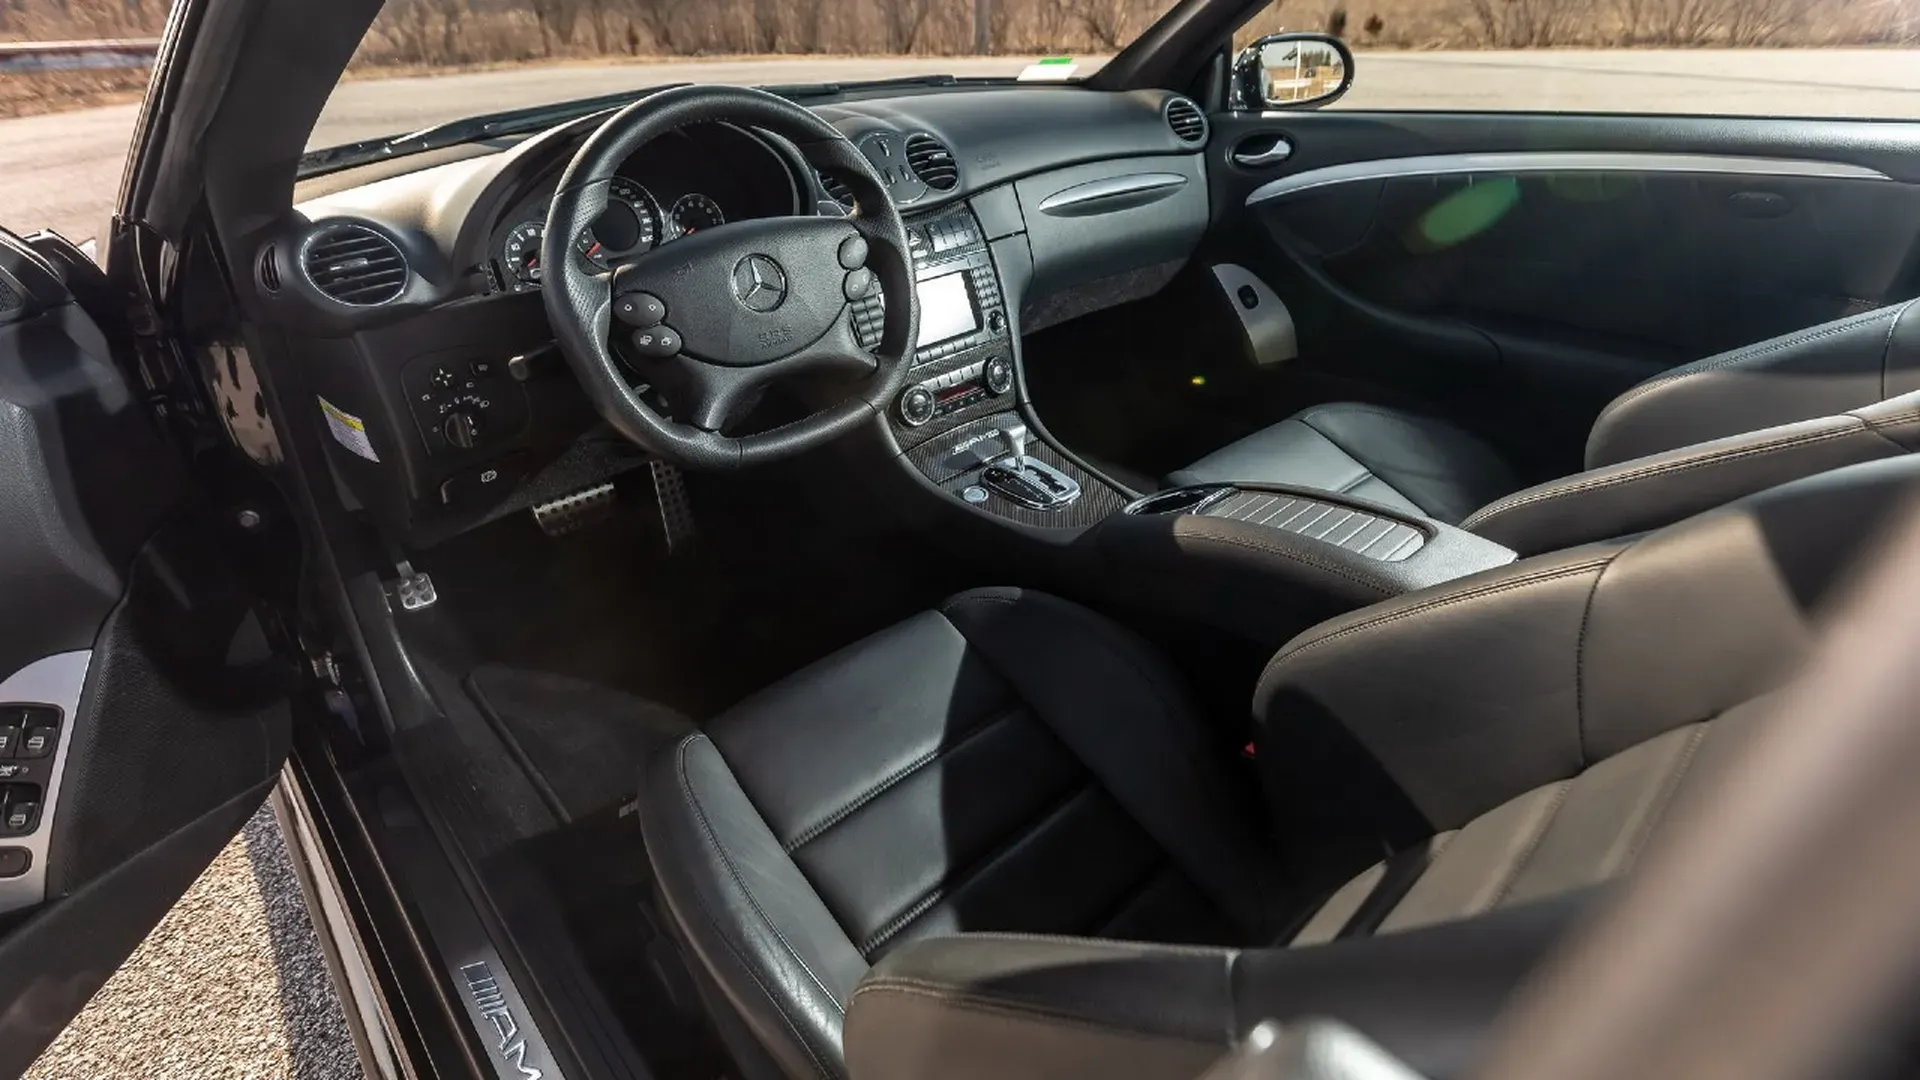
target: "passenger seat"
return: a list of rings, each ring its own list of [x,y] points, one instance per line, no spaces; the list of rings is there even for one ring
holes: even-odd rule
[[[1174,486],[1229,482],[1280,484],[1348,494],[1469,529],[1528,554],[1663,525],[1766,487],[1855,462],[1905,453],[1920,445],[1920,314],[1912,300],[1697,361],[1642,382],[1611,401],[1590,430],[1585,452],[1586,471],[1520,492],[1518,474],[1484,441],[1446,422],[1376,405],[1340,403],[1317,406],[1218,450],[1166,479]]]

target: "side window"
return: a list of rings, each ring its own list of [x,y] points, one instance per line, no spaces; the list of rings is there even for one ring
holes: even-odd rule
[[[1236,57],[1268,34],[1312,31],[1339,37],[1356,53],[1357,75],[1350,92],[1328,105],[1343,109],[1643,113],[1920,119],[1920,69],[1911,52],[1891,47],[1920,42],[1920,4],[1856,0],[1306,0],[1288,0],[1257,13],[1233,38]]]

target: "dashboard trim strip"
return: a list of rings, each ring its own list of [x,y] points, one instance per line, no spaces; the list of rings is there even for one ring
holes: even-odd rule
[[[1044,198],[1039,205],[1040,211],[1051,216],[1082,216],[1136,207],[1168,197],[1188,182],[1188,177],[1182,174],[1166,172],[1147,172],[1110,177],[1086,182],[1060,190]]]
[[[1382,180],[1462,174],[1569,173],[1595,172],[1696,174],[1780,178],[1838,179],[1890,182],[1888,174],[1863,166],[1825,161],[1744,156],[1642,152],[1500,152],[1404,157],[1355,162],[1307,170],[1270,181],[1248,194],[1245,205],[1250,206],[1336,185]]]

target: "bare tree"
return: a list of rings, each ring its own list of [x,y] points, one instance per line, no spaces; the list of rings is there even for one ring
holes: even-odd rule
[[[913,52],[932,8],[933,0],[877,0],[881,15],[886,47],[890,53],[904,54]]]

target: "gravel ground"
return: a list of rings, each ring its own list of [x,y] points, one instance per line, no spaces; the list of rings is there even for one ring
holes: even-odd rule
[[[208,1080],[359,1080],[362,1072],[272,810],[263,806],[71,1025],[24,1075],[30,1080],[116,1080],[120,1078],[191,1077]]]

